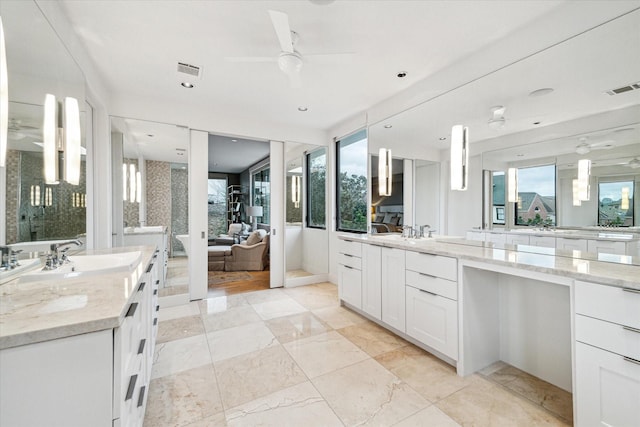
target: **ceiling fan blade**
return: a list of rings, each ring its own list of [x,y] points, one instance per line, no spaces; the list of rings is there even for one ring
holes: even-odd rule
[[[280,44],[282,51],[292,53],[294,52],[290,26],[289,27],[289,22],[288,15],[282,12],[277,11],[269,10],[270,17]]]
[[[270,57],[225,57],[224,60],[225,62],[238,63],[253,63],[272,62],[276,62],[278,58]]]

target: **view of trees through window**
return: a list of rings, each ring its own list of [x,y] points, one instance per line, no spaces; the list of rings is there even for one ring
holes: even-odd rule
[[[326,228],[326,173],[327,157],[325,148],[321,148],[311,152],[306,155],[307,197],[307,227],[316,228]]]
[[[217,236],[227,232],[227,179],[208,179],[208,232],[209,236]]]
[[[605,226],[632,226],[634,223],[634,180],[623,180],[625,181],[605,182],[600,182],[598,188],[598,224]]]
[[[367,142],[366,131],[362,130],[337,142],[337,231],[366,232],[367,220]]]
[[[528,225],[533,226],[552,225],[556,225],[556,170],[555,165],[546,165],[541,166],[522,168],[518,168],[518,200],[516,208],[516,225]]]

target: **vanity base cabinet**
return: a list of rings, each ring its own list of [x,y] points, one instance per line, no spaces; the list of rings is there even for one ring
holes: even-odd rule
[[[622,356],[581,342],[576,342],[576,386],[577,408],[576,425],[585,426],[640,426],[640,363],[627,360]]]
[[[362,250],[363,254],[362,259],[362,269],[363,273],[362,288],[362,310],[369,315],[378,320],[382,320],[382,278],[381,273],[382,247],[375,245],[364,245]]]
[[[382,321],[399,331],[405,332],[405,279],[406,275],[405,268],[405,250],[388,248],[381,248],[381,286],[382,308]]]
[[[362,309],[362,271],[351,266],[339,264],[338,269],[339,297],[340,299],[358,309]]]
[[[457,302],[434,293],[415,288],[411,286],[406,286],[406,334],[457,361],[458,353],[458,335]]]

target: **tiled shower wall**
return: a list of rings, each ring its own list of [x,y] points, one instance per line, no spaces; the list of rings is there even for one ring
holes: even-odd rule
[[[184,252],[183,244],[174,236],[181,234],[188,234],[188,170],[179,168],[177,169],[171,169],[171,217],[172,215],[171,228],[172,232],[171,237],[171,242],[172,254],[179,252]]]
[[[147,218],[146,225],[151,226],[158,226],[160,225],[169,227],[169,232],[171,232],[171,212],[172,204],[171,200],[172,196],[171,187],[171,174],[170,163],[166,162],[146,160],[146,212]]]

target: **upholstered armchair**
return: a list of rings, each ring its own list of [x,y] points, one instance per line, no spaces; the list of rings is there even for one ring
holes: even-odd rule
[[[225,258],[224,265],[225,271],[262,271],[268,266],[269,262],[268,254],[269,248],[269,235],[263,230],[258,230],[250,235],[248,239],[240,244],[235,244],[231,246],[230,254],[225,254]],[[261,238],[256,236],[263,236]]]

